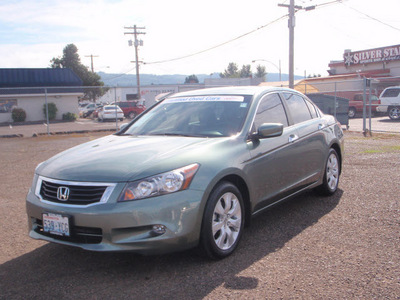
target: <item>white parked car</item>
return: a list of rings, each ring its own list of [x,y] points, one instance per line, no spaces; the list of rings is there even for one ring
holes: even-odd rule
[[[104,105],[98,113],[98,120],[101,121],[110,120],[114,120],[118,119],[122,121],[124,118],[124,114],[120,107],[115,105],[106,105],[105,107]]]
[[[400,119],[400,86],[396,86],[394,87],[389,87],[383,90],[380,96],[381,105],[377,107],[377,111],[387,113],[391,120],[396,120]]]

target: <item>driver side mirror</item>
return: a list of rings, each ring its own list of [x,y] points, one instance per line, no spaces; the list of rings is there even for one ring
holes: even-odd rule
[[[256,133],[252,134],[252,138],[253,137],[260,139],[281,136],[283,132],[283,124],[279,123],[262,123],[258,128]]]

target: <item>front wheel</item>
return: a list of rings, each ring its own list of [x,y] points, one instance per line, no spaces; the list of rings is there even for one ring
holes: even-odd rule
[[[333,195],[336,191],[338,187],[340,174],[340,160],[338,155],[336,151],[332,148],[331,148],[329,152],[328,158],[326,162],[325,167],[323,182],[317,189],[317,191],[324,195]]]
[[[205,212],[203,218],[202,230],[200,240],[200,245],[206,255],[213,259],[226,257],[233,253],[237,247],[241,237],[244,226],[244,211],[243,200],[240,192],[236,186],[228,182],[222,182],[214,189],[210,196],[206,205]]]
[[[397,120],[400,119],[400,107],[390,107],[388,110],[388,114],[389,118],[393,120]]]

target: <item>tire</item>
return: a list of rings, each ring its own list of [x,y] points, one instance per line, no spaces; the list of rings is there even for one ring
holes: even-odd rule
[[[333,195],[337,191],[339,182],[340,172],[340,159],[336,151],[332,147],[329,152],[328,158],[326,162],[325,167],[324,173],[323,182],[317,189],[320,194],[328,196]]]
[[[388,115],[391,120],[399,120],[400,118],[400,107],[390,107],[388,110]]]
[[[136,116],[137,115],[133,112],[130,112],[128,116],[130,119],[134,119]]]
[[[200,240],[200,247],[207,256],[213,259],[219,259],[227,257],[234,252],[238,245],[241,237],[244,226],[245,216],[242,195],[236,186],[228,182],[222,182],[215,187],[207,202],[203,218],[202,228]]]
[[[356,114],[356,109],[354,107],[350,107],[348,111],[348,117],[350,118],[354,118]]]

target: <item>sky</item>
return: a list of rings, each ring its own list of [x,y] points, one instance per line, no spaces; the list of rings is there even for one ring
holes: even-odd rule
[[[144,43],[139,48],[140,74],[208,74],[215,77],[226,69],[230,61],[240,66],[250,64],[254,73],[258,64],[265,65],[267,73],[278,73],[280,65],[282,73],[288,73],[289,63],[289,48],[288,9],[277,4],[289,4],[290,0],[207,0],[197,1],[163,0],[0,0],[0,68],[49,68],[51,58],[62,56],[64,47],[69,44],[76,44],[82,63],[90,68],[93,54],[94,72],[135,74],[135,49],[127,44],[133,37],[125,27],[146,27],[138,37]],[[306,76],[316,74],[327,76],[329,61],[342,60],[345,48],[356,51],[400,44],[400,0],[344,0],[340,2],[332,0],[296,0],[295,4],[302,7],[317,6],[314,10],[300,10],[296,12],[294,56],[295,75]]]

